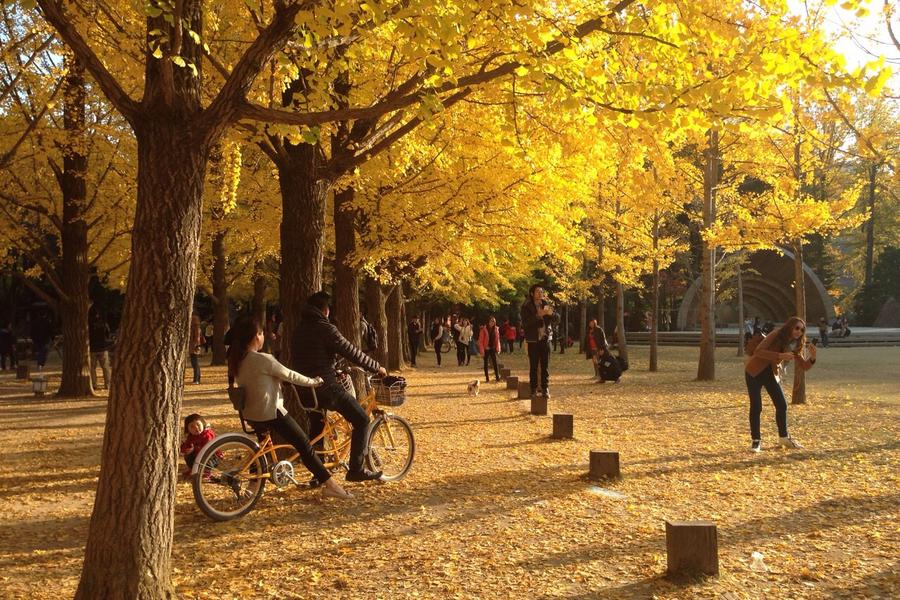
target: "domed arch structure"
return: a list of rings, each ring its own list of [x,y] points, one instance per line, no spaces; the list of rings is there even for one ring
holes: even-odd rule
[[[787,249],[754,251],[750,257],[749,264],[742,276],[745,310],[747,318],[759,317],[762,322],[769,321],[779,323],[795,313],[793,284],[794,276],[794,255]],[[804,263],[807,321],[814,323],[824,316],[830,323],[834,317],[834,309],[832,300],[820,279],[810,267]],[[700,328],[699,309],[700,278],[697,278],[687,291],[678,311],[677,326],[679,330],[695,330]],[[719,325],[737,322],[737,299],[725,303],[716,303],[716,320]]]

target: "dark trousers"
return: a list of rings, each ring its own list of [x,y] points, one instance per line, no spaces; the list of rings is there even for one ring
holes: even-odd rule
[[[412,366],[416,366],[416,359],[418,348],[419,338],[416,336],[408,336],[409,341],[410,353],[410,357]]]
[[[349,422],[352,427],[351,446],[349,460],[349,471],[359,471],[363,469],[364,458],[366,451],[369,417],[357,399],[352,396],[337,384],[323,386],[317,389],[320,406],[325,409],[334,411],[340,414]],[[311,437],[315,438],[321,433],[323,426],[320,413],[310,412]]]
[[[776,420],[780,437],[788,437],[787,416],[787,402],[780,384],[776,380],[773,371],[768,367],[755,377],[745,372],[745,377],[750,399],[749,419],[752,439],[757,440],[761,439],[760,420],[762,409],[761,389],[765,388],[772,401],[776,411]]]
[[[466,362],[467,352],[467,345],[457,340],[456,345],[456,352],[458,364],[459,366],[463,366]]]
[[[199,362],[199,358],[200,358],[198,354],[190,353],[190,361],[193,372],[193,383],[200,383],[201,379],[201,375]]]
[[[489,360],[492,365],[495,377],[495,381],[499,381],[499,373],[497,359],[497,351],[494,349],[486,347],[484,351],[483,363],[486,382],[490,382],[489,373]]]
[[[48,343],[36,343],[34,347],[35,361],[36,359],[37,366],[41,367],[45,366],[47,358],[48,352]]]
[[[439,367],[441,364],[441,352],[442,340],[439,339],[434,341],[434,349],[436,354],[437,364]]]
[[[275,419],[261,422],[250,421],[256,431],[272,430],[278,434],[295,448],[299,453],[304,466],[313,474],[320,483],[327,481],[332,476],[325,467],[310,445],[307,435],[289,414],[279,415]]]
[[[536,342],[527,341],[527,349],[529,360],[529,381],[532,394],[538,389],[547,390],[549,386],[549,363],[550,347],[548,341],[546,339]]]

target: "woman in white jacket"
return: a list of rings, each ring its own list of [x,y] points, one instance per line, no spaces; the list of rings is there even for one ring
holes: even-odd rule
[[[264,343],[264,332],[258,321],[251,317],[241,317],[232,327],[232,341],[228,353],[228,366],[229,380],[246,389],[246,401],[243,416],[257,431],[268,430],[277,432],[297,449],[304,464],[322,486],[322,494],[329,497],[348,498],[353,497],[336,483],[313,450],[305,433],[285,409],[281,385],[282,380],[305,387],[315,387],[322,384],[321,378],[309,378],[284,366],[269,354],[259,352]]]

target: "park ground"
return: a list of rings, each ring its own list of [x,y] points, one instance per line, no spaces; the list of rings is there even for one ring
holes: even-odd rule
[[[269,490],[251,514],[236,522],[212,523],[195,507],[189,483],[178,484],[173,579],[181,598],[309,598],[327,593],[341,598],[392,599],[419,598],[895,598],[900,596],[900,484],[900,348],[826,349],[808,379],[808,405],[789,407],[790,431],[806,448],[793,451],[773,449],[776,434],[772,406],[763,404],[764,453],[750,454],[742,362],[731,349],[718,350],[717,382],[695,383],[697,351],[662,347],[659,373],[646,372],[647,347],[635,347],[622,385],[589,384],[589,364],[574,352],[552,356],[551,411],[575,414],[575,440],[552,441],[550,416],[530,416],[526,402],[512,399],[504,385],[482,384],[479,397],[466,396],[466,383],[479,375],[478,367],[458,368],[449,354],[440,369],[428,353],[408,372],[409,400],[396,411],[413,422],[418,446],[415,464],[406,479],[393,484],[347,484],[355,500],[322,500],[315,491]],[[69,401],[32,397],[29,385],[0,375],[0,439],[5,450],[0,466],[0,598],[70,598],[76,588],[98,471],[106,398]],[[664,520],[708,519],[718,523],[720,576],[673,581],[666,578]],[[205,368],[203,385],[185,387],[184,411],[205,414],[219,433],[240,428],[224,392],[224,370]],[[590,449],[620,451],[623,478],[598,485],[586,479]],[[501,360],[524,376],[526,360],[521,351]],[[762,552],[767,571],[750,569],[753,551]]]

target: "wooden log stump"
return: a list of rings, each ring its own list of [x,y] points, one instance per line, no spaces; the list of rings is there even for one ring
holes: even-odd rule
[[[531,396],[530,383],[527,381],[518,381],[517,398],[521,400],[524,399],[529,399]]]
[[[510,376],[506,378],[507,389],[512,390],[517,390],[519,383],[519,378],[516,376]]]
[[[498,363],[498,370],[502,370],[505,369],[505,365],[502,363]]]
[[[620,477],[619,452],[600,450],[590,450],[590,461],[589,478],[595,480]]]
[[[18,364],[16,371],[16,380],[25,380],[29,379],[30,375],[30,369],[29,365],[25,364]]]
[[[718,575],[717,536],[716,524],[709,521],[666,521],[667,573],[671,575],[686,573],[700,573],[712,575]]]
[[[546,415],[548,411],[547,406],[548,402],[546,396],[540,395],[536,395],[531,398],[531,407],[530,411],[532,415]]]
[[[505,368],[501,368],[500,371],[500,375],[501,379],[506,380],[507,378],[511,376],[511,369]]]
[[[557,439],[568,439],[573,438],[573,426],[574,420],[572,414],[562,413],[555,413],[553,416],[553,425],[552,438]]]

